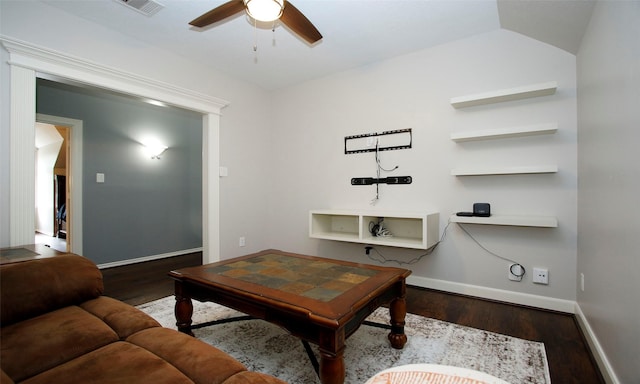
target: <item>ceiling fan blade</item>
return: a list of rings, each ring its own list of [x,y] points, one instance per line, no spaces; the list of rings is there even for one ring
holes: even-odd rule
[[[204,14],[190,22],[189,24],[193,26],[200,27],[204,27],[222,20],[234,15],[245,10],[245,6],[243,0],[232,0],[219,6]]]
[[[286,1],[282,16],[280,17],[280,21],[301,37],[311,44],[312,44],[322,39],[322,36],[316,28],[291,2]]]

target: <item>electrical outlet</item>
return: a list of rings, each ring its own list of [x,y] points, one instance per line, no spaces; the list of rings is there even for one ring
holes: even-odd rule
[[[545,284],[545,285],[549,283],[549,275],[548,270],[549,269],[533,267],[533,283],[541,284]]]
[[[523,277],[522,269],[522,265],[513,263],[508,266],[508,279],[512,281],[522,281],[522,275]]]
[[[584,273],[580,273],[580,288],[583,293],[585,290],[585,278]]]
[[[246,244],[246,240],[244,236],[241,236],[239,239],[239,245],[240,247],[244,247]]]

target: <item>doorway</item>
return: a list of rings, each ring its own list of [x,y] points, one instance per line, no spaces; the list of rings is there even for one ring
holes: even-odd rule
[[[11,137],[17,139],[11,143],[9,172],[11,179],[9,194],[12,204],[4,204],[9,214],[9,231],[1,231],[9,237],[9,245],[27,244],[33,240],[34,223],[33,170],[33,139],[36,79],[43,76],[58,77],[107,88],[116,91],[166,102],[175,106],[203,113],[203,240],[203,259],[209,263],[220,260],[219,169],[219,147],[221,110],[230,103],[225,100],[158,82],[116,69],[76,59],[71,60],[63,54],[55,53],[24,43],[2,38],[2,45],[10,54],[11,100],[12,118],[10,126]],[[73,235],[69,242],[71,252],[82,255],[83,244],[82,227],[82,128],[83,121],[67,118],[68,126],[73,126],[71,156],[75,159],[71,170],[72,212],[74,226]],[[29,164],[26,169],[21,169],[20,164]],[[36,120],[41,122],[40,114],[36,114]],[[26,195],[29,199],[20,199]],[[21,220],[26,214],[27,220]]]
[[[66,159],[64,163],[66,167],[65,188],[66,195],[64,200],[66,201],[65,207],[66,219],[66,239],[60,239],[56,236],[52,236],[46,235],[43,239],[37,232],[37,224],[36,227],[36,243],[44,244],[40,240],[66,244],[66,252],[79,254],[83,254],[82,233],[82,218],[83,214],[82,205],[82,186],[83,182],[82,173],[82,155],[83,121],[65,117],[42,114],[37,113],[36,116],[36,125],[41,124],[49,125],[55,127],[58,134],[62,135],[57,129],[64,129],[66,132]],[[51,204],[53,204],[54,199],[53,195],[49,195]],[[38,195],[36,186],[36,200]],[[58,212],[52,208],[52,212]]]
[[[68,174],[70,166],[70,127],[56,125],[38,122],[35,128],[35,148],[36,152],[35,209],[36,213],[35,244],[42,244],[62,252],[69,252],[69,240],[71,236],[70,230],[71,226],[68,210],[70,206],[70,190]]]

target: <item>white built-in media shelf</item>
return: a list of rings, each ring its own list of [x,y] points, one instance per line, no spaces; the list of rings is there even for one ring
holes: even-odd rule
[[[489,217],[478,217],[474,216],[472,217],[458,216],[454,214],[451,216],[450,221],[456,223],[479,224],[493,225],[512,226],[541,227],[554,228],[558,226],[558,222],[556,217],[548,216],[537,216],[533,215],[529,216],[521,215],[495,215],[493,214]]]
[[[451,174],[455,176],[472,176],[495,175],[504,175],[527,174],[534,174],[557,173],[558,169],[557,165],[541,165],[537,166],[523,166],[501,167],[498,166],[494,167],[480,167],[458,168],[452,170]]]
[[[517,100],[550,95],[555,94],[557,87],[557,82],[553,81],[549,82],[541,83],[506,89],[504,89],[464,96],[451,98],[450,103],[455,108],[462,108]]]
[[[529,136],[549,134],[553,134],[557,132],[558,123],[546,123],[527,126],[513,127],[464,132],[454,133],[451,134],[451,140],[458,142],[462,142],[486,140],[509,138]]]
[[[426,213],[336,210],[312,210],[309,215],[309,236],[312,238],[387,246],[417,249],[427,249],[437,243],[439,239],[439,212]],[[373,236],[369,230],[371,223],[377,224],[383,217],[383,227],[391,233],[392,237],[381,237]]]

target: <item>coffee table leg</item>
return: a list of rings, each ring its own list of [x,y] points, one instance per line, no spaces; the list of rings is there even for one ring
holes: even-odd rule
[[[406,302],[405,298],[406,294],[406,288],[403,282],[401,292],[401,296],[395,299],[389,305],[391,325],[391,331],[388,337],[392,347],[396,349],[402,349],[407,341],[407,337],[404,331],[406,312]]]
[[[192,322],[193,306],[192,302],[190,297],[184,296],[182,293],[182,287],[179,282],[175,282],[175,296],[176,302],[174,311],[176,319],[176,324],[179,331],[189,335],[194,336],[194,335],[191,329]]]
[[[345,379],[344,347],[343,345],[336,353],[327,352],[320,348],[320,380],[322,384],[343,384]]]

